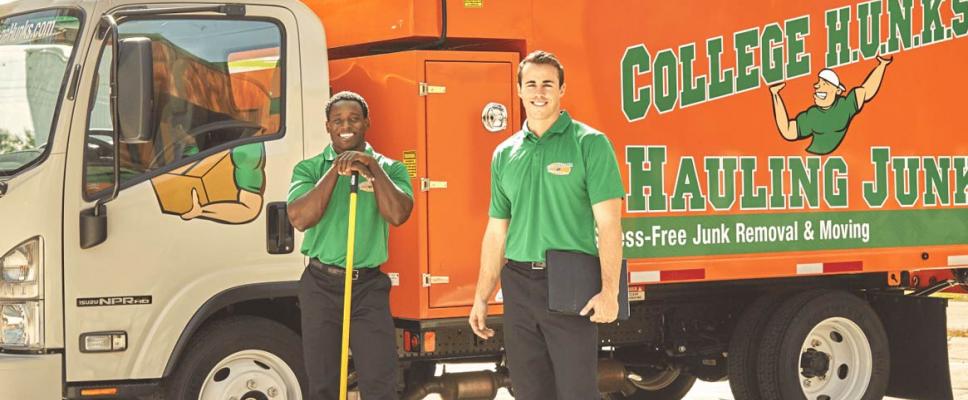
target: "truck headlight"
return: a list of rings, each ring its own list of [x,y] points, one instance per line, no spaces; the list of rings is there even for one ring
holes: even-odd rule
[[[0,347],[5,349],[26,350],[42,349],[44,345],[42,335],[43,329],[42,310],[41,301],[13,302],[0,302]]]
[[[0,294],[0,298],[17,299],[32,299],[39,298],[42,279],[42,270],[43,266],[41,237],[34,237],[22,243],[0,257]]]

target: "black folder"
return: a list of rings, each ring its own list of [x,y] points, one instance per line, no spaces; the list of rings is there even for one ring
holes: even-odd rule
[[[578,252],[555,250],[547,250],[546,255],[547,278],[549,293],[549,308],[551,312],[574,315],[578,315],[592,297],[601,291],[601,272],[600,261],[598,257]],[[627,320],[630,316],[629,303],[627,261],[623,259],[621,265],[618,302],[619,307],[618,320]]]

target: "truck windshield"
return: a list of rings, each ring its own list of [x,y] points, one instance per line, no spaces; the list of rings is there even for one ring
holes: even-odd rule
[[[0,176],[15,174],[43,158],[52,139],[55,116],[66,85],[68,66],[76,44],[81,22],[80,11],[72,9],[49,9],[19,15],[0,18]]]

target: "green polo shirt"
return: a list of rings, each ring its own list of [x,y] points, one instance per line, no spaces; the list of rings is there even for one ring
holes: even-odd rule
[[[345,267],[348,229],[350,186],[350,176],[339,176],[324,214],[318,223],[305,231],[301,252],[308,257],[316,258],[323,263]],[[366,179],[361,176],[357,202],[356,229],[354,252],[354,268],[372,268],[383,264],[388,258],[387,244],[388,236],[388,222],[380,215],[375,196],[370,185],[366,185]],[[321,154],[298,163],[294,169],[288,197],[289,204],[312,190],[330,168],[337,155],[330,144]],[[395,185],[412,198],[413,194],[411,182],[405,166],[401,162],[393,160],[373,151],[372,147],[367,143],[365,152],[373,156]]]
[[[851,90],[846,97],[837,97],[829,108],[825,109],[815,105],[802,112],[796,117],[798,133],[798,138],[812,137],[812,141],[807,151],[814,154],[824,155],[833,152],[840,144],[844,138],[852,118],[859,112],[857,105],[855,90]]]
[[[573,121],[567,112],[563,112],[554,124],[540,138],[528,129],[526,122],[522,129],[497,147],[492,157],[490,217],[510,220],[506,246],[506,258],[517,261],[534,262],[544,261],[548,249],[577,251],[592,255],[598,254],[592,205],[605,200],[624,197],[625,193],[614,150],[605,135],[578,121]]]

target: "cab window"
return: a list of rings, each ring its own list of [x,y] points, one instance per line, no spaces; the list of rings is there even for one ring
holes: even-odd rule
[[[122,22],[119,26],[120,38],[143,37],[151,39],[153,78],[153,140],[145,143],[120,144],[121,185],[132,184],[237,145],[281,136],[284,117],[282,103],[283,61],[282,32],[276,23],[260,20],[237,20],[187,18],[137,20]],[[86,141],[84,172],[85,197],[91,200],[113,186],[113,126],[110,110],[110,85],[111,47],[106,46],[100,57],[94,96],[90,111]]]

